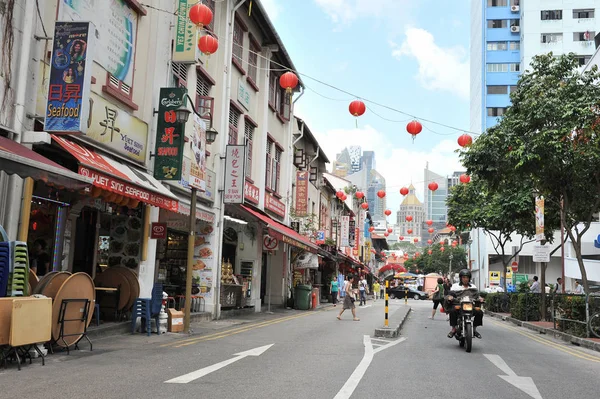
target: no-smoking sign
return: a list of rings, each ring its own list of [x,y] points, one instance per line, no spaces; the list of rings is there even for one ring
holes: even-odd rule
[[[278,250],[278,246],[279,242],[277,238],[269,236],[270,235],[264,235],[263,240],[263,250],[272,251]]]

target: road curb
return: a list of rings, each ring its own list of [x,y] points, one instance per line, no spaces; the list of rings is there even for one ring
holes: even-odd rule
[[[571,344],[600,352],[600,343],[589,339],[577,337],[560,331],[555,330],[552,328],[543,327],[529,322],[518,320],[512,317],[506,316],[485,310],[485,314],[486,314],[494,318],[500,319],[504,321],[508,321],[516,325],[544,334],[552,336],[565,342],[571,343]]]
[[[413,309],[409,306],[407,311],[400,322],[398,326],[394,328],[386,327],[376,328],[374,336],[377,337],[390,338],[394,338],[398,336],[404,324],[412,310]]]

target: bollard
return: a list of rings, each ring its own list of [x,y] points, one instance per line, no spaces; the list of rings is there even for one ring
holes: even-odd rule
[[[404,297],[405,301],[405,305],[407,304],[408,292],[408,287],[407,289],[405,285],[405,299]]]
[[[389,326],[388,315],[388,300],[389,300],[387,288],[389,287],[389,281],[386,280],[385,283],[385,290],[384,294],[385,300],[385,317],[384,326],[387,327]]]

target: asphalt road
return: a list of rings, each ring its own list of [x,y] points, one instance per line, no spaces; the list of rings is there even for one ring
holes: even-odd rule
[[[398,340],[376,341],[372,336],[375,328],[383,324],[383,302],[369,303],[370,307],[357,309],[361,321],[355,322],[346,311],[341,322],[335,317],[339,308],[311,312],[281,311],[271,315],[257,315],[241,320],[227,320],[199,325],[194,336],[175,334],[148,337],[137,334],[94,340],[94,351],[77,351],[68,356],[62,353],[49,356],[45,367],[37,360],[17,371],[15,366],[0,370],[0,398],[122,398],[135,399],[144,397],[213,398],[384,398],[388,397],[425,398],[544,398],[598,398],[600,394],[600,354],[562,343],[497,320],[484,318],[483,340],[475,340],[472,354],[460,349],[456,340],[445,338],[449,328],[443,316],[435,320],[427,320],[432,302],[408,300],[413,310]],[[406,309],[403,300],[393,300],[391,306],[392,325]]]

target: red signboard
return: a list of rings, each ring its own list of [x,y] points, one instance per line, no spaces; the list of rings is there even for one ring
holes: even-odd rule
[[[285,204],[276,198],[272,195],[268,193],[265,193],[265,209],[266,209],[282,217],[285,217]]]
[[[165,223],[157,223],[155,222],[151,224],[151,233],[150,238],[153,239],[166,239],[167,237],[167,224]]]
[[[306,216],[308,211],[308,191],[309,171],[297,171],[296,182],[296,201],[295,206],[296,216]]]
[[[257,205],[259,202],[259,192],[260,192],[259,188],[255,186],[247,181],[245,181],[244,186],[244,199],[248,201]]]
[[[359,232],[360,232],[359,228],[355,228],[355,244],[352,251],[354,256],[358,257],[359,253]]]
[[[178,201],[159,194],[148,191],[136,185],[131,184],[123,180],[116,179],[112,177],[95,171],[79,165],[79,174],[83,176],[92,178],[94,181],[94,185],[112,192],[147,203],[151,205],[172,211],[177,211],[178,207]]]

